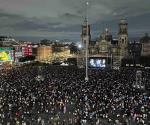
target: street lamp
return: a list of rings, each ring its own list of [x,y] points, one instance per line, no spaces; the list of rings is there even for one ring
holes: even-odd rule
[[[78,49],[80,49],[82,48],[82,44],[78,44],[77,48],[78,46]]]

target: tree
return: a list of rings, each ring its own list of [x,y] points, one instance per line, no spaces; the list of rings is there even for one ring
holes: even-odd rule
[[[48,45],[49,44],[49,40],[45,39],[44,39],[40,41],[40,44],[43,45]]]
[[[31,61],[35,60],[35,56],[31,56],[33,55],[30,56],[22,57],[18,60],[21,62]]]
[[[70,46],[70,52],[71,54],[79,52],[78,51],[78,47],[73,43],[71,44],[70,44],[69,48]]]
[[[68,64],[71,65],[77,65],[77,59],[75,58],[68,58],[67,61]]]

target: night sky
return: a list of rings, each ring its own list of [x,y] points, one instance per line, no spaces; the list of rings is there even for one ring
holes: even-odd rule
[[[86,10],[85,0],[0,0],[0,35],[5,35],[21,37],[26,37],[31,38],[40,37],[52,39],[69,39],[77,41],[81,40],[80,39],[81,25],[84,21]],[[139,37],[143,36],[145,32],[150,33],[150,0],[89,0],[89,22],[91,25],[92,38],[94,39],[96,37],[101,33],[103,29],[107,28],[111,31],[114,36],[118,33],[118,23],[121,18],[126,18],[129,24],[129,37]]]

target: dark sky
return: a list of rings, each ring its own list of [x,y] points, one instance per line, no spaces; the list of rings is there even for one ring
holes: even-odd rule
[[[0,0],[0,35],[5,35],[23,37],[39,37],[57,39],[70,39],[79,41],[80,37],[81,25],[84,20],[85,15],[86,11],[86,0]],[[150,0],[89,0],[89,21],[91,25],[92,33],[92,38],[96,37],[101,33],[103,29],[107,28],[111,31],[113,35],[117,34],[119,20],[122,18],[126,18],[129,24],[129,36],[134,37],[132,36],[137,36],[137,37],[141,36],[146,32],[150,33]]]

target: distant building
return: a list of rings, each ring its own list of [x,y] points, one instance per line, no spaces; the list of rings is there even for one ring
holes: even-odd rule
[[[20,58],[29,56],[33,56],[36,57],[37,55],[37,49],[38,45],[36,44],[21,44],[17,45],[13,45],[14,49],[14,58],[15,56],[14,60],[15,58],[15,63],[18,63],[20,60]]]
[[[17,44],[16,40],[14,38],[5,36],[0,36],[0,45],[5,47],[10,46]]]
[[[18,63],[20,58],[23,57],[22,46],[18,45],[14,45],[13,48],[14,46],[14,60],[17,64]]]
[[[24,57],[28,56],[32,56],[32,44],[26,44],[22,46],[22,52]]]
[[[32,47],[32,55],[36,57],[37,56],[37,52],[39,45],[37,44],[33,44]]]
[[[36,60],[40,62],[46,62],[50,60],[51,59],[49,59],[52,54],[52,46],[41,46],[37,48],[37,55]]]
[[[146,32],[145,36],[140,39],[140,43],[142,44],[142,48],[141,55],[144,56],[150,56],[150,38]]]
[[[128,47],[128,59],[131,60],[132,60],[132,64],[135,66],[137,65],[135,64],[140,64],[141,63],[140,60],[141,56],[142,44],[139,42],[133,42],[129,44]]]
[[[65,51],[69,49],[69,45],[63,44],[54,44],[53,46],[52,44],[53,52],[61,52]]]

